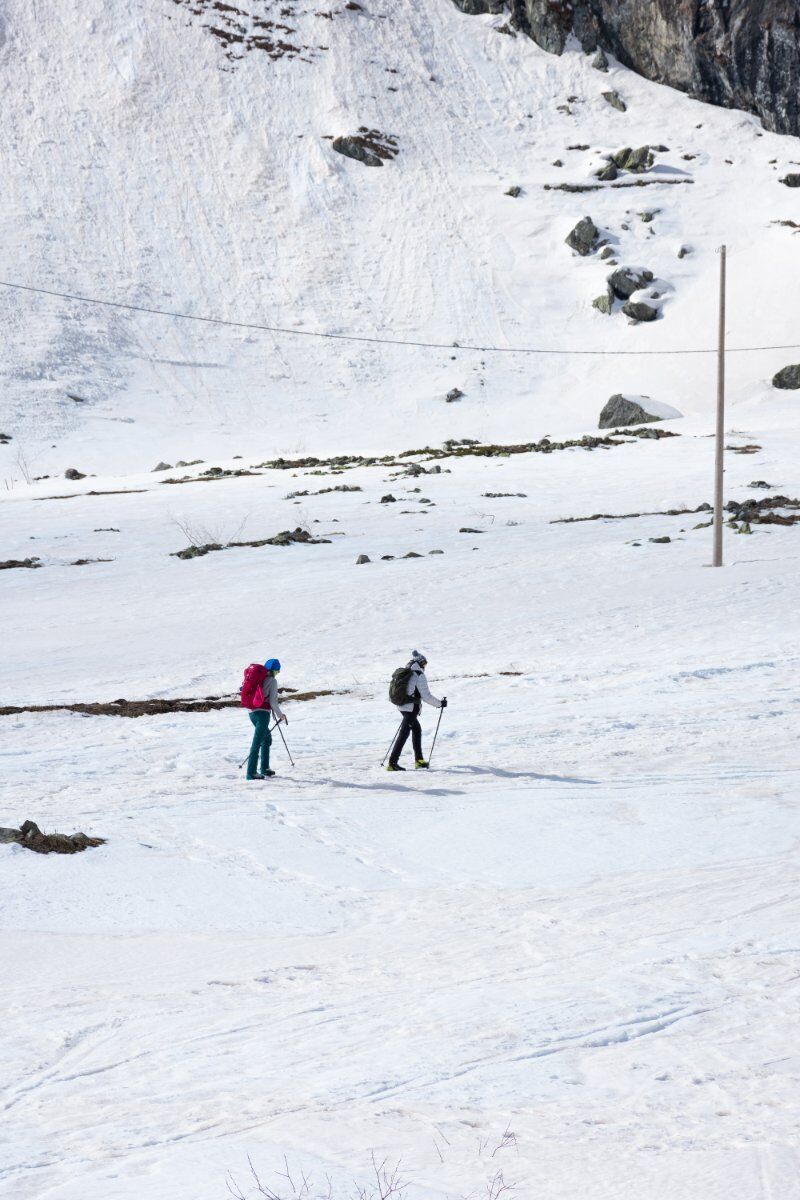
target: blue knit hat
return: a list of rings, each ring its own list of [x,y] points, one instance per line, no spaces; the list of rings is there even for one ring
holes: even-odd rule
[[[264,663],[266,671],[281,671],[281,664],[279,660],[275,658],[270,658]]]

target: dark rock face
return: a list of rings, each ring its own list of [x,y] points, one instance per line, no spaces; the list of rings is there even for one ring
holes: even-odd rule
[[[775,388],[786,390],[793,390],[800,389],[800,364],[793,364],[785,367],[776,373],[773,378],[772,383]]]
[[[627,398],[622,394],[614,394],[607,402],[601,412],[599,420],[599,429],[620,427],[629,425],[649,423],[661,419],[648,413],[640,403]]]
[[[758,114],[767,128],[785,133],[800,134],[800,0],[548,0],[510,0],[513,22],[550,53],[562,54],[569,34],[574,32],[587,52],[600,48],[614,54],[622,63],[647,78],[676,88],[702,100],[726,107],[740,108]],[[466,11],[483,0],[455,0]]]

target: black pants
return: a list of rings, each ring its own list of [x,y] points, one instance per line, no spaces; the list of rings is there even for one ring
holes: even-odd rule
[[[421,726],[418,716],[419,709],[414,710],[416,711],[403,713],[403,721],[392,749],[390,760],[390,765],[396,765],[410,734],[412,738],[412,745],[416,762],[423,759],[422,747],[422,735]]]

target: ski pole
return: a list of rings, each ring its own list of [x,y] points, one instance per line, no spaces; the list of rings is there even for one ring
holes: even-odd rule
[[[397,730],[391,741],[384,758],[381,763],[381,767],[383,767],[398,737],[403,723],[402,718]]]
[[[444,709],[445,708],[441,707],[439,713],[437,724],[431,749],[429,756],[428,762],[430,763],[435,748],[436,740],[438,736],[439,728],[441,721]]]
[[[249,755],[248,751],[248,755],[244,758],[240,764],[239,763],[237,769],[241,769],[244,764],[248,761]],[[277,721],[269,730],[270,733],[274,731],[278,724]]]
[[[282,730],[280,727],[281,725],[281,721],[276,721],[276,726],[278,729],[291,764],[294,769],[295,764],[289,751],[287,743]]]

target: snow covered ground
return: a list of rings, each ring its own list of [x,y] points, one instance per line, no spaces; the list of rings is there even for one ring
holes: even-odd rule
[[[371,1153],[399,1160],[418,1197],[487,1195],[498,1170],[526,1196],[798,1196],[797,919],[797,553],[794,528],[755,526],[752,537],[729,535],[725,571],[709,570],[709,534],[696,515],[551,525],[552,517],[697,505],[708,495],[709,440],[685,435],[602,450],[442,461],[449,474],[394,478],[393,468],[362,468],[332,477],[288,471],[173,487],[143,476],[144,493],[43,502],[16,491],[3,508],[3,544],[15,555],[35,547],[45,567],[5,573],[4,613],[17,635],[5,654],[12,702],[230,693],[249,658],[279,652],[292,687],[341,689],[342,695],[288,706],[294,771],[277,744],[274,782],[248,785],[237,770],[250,727],[240,710],[139,718],[26,713],[3,717],[4,824],[33,817],[44,827],[106,835],[108,845],[65,860],[4,847],[6,1082],[0,1196],[33,1198],[222,1197],[228,1170],[245,1184],[248,1157],[274,1185],[284,1156],[319,1182],[368,1178]],[[450,697],[431,775],[386,776],[377,766],[394,729],[385,680],[413,643],[428,650],[433,689]],[[244,536],[263,537],[303,519],[330,544],[232,549],[185,561],[168,556],[186,543],[170,516],[178,491],[184,517],[197,526],[258,514]],[[746,494],[749,474],[785,482],[795,451],[767,435],[760,455],[731,457],[731,494]],[[364,491],[285,500],[284,495],[344,481]],[[46,695],[30,686],[31,662],[47,663]],[[70,567],[103,544],[115,561]],[[485,491],[527,494],[489,500]]]
[[[751,537],[726,532],[726,569],[712,571],[706,514],[665,515],[712,499],[713,358],[515,358],[276,339],[4,293],[0,559],[38,558],[42,567],[0,572],[0,706],[233,694],[249,660],[279,654],[286,686],[338,694],[287,705],[294,770],[277,741],[269,784],[240,779],[250,723],[239,709],[130,718],[58,712],[0,714],[0,822],[102,835],[105,846],[63,859],[1,844],[2,1002],[0,1196],[7,1200],[208,1200],[252,1187],[248,1165],[291,1200],[282,1170],[311,1173],[311,1199],[369,1184],[372,1157],[399,1167],[411,1200],[517,1195],[550,1200],[743,1200],[800,1197],[797,684],[800,589],[797,527],[754,525]],[[2,18],[4,200],[0,209],[0,278],[237,319],[430,339],[629,350],[712,345],[718,242],[731,242],[731,344],[793,344],[800,239],[774,219],[799,219],[795,195],[776,181],[800,150],[742,114],[712,110],[615,69],[601,76],[576,52],[557,60],[440,0],[336,10],[330,20],[285,1],[311,59],[251,53],[235,64],[185,4],[9,0]],[[773,391],[771,373],[800,354],[731,355],[728,437],[726,472],[726,497],[798,496],[798,393]],[[647,393],[685,415],[664,425],[680,437],[499,457],[414,458],[342,471],[261,468],[279,454],[388,453],[465,437],[518,442],[595,432],[600,406],[612,392]],[[387,775],[378,766],[395,728],[386,682],[415,645],[429,654],[432,690],[449,698],[430,774]],[[661,321],[637,328],[591,309],[608,270],[596,258],[574,259],[562,238],[586,211],[612,240],[624,265],[651,267],[668,286]],[[587,182],[603,148],[666,142],[653,178],[690,174],[694,184],[576,194],[542,190],[543,182]],[[400,154],[378,171],[334,155],[323,135],[353,132],[362,123],[398,135]],[[230,548],[188,560],[173,557],[188,541],[259,540],[299,525],[326,543]],[[628,113],[611,110],[598,94],[613,86],[626,96]],[[152,474],[156,461],[197,458],[201,464]],[[598,513],[655,515],[562,524]],[[202,480],[210,467],[256,473]],[[406,475],[410,460],[441,472]]]

